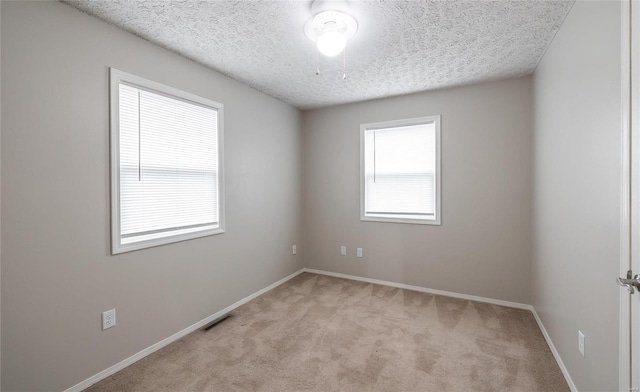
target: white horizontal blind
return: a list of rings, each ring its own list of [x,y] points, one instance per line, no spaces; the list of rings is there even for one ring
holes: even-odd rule
[[[364,130],[365,169],[365,215],[374,216],[419,219],[434,219],[436,208],[436,127],[434,122],[421,124],[389,128]]]
[[[218,227],[219,216],[218,195],[219,180],[218,169],[218,113],[216,109],[153,92],[130,85],[121,83],[119,87],[120,199],[120,237],[123,244],[193,232]]]

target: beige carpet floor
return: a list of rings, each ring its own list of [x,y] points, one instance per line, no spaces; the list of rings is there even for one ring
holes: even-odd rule
[[[235,310],[233,316],[207,332],[197,331],[179,340],[91,387],[90,391],[352,391],[569,391],[568,387],[531,313],[528,311],[313,274],[305,273]]]

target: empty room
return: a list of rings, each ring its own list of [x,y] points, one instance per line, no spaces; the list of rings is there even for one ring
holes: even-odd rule
[[[380,391],[640,391],[640,54],[640,4],[633,1],[497,0],[478,1],[366,0],[356,1],[29,0],[0,2],[0,383],[1,391]]]

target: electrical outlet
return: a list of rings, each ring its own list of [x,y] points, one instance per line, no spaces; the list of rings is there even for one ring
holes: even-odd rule
[[[292,247],[292,254],[295,255],[297,254],[297,247],[298,246],[294,245]]]
[[[363,248],[357,248],[357,257],[362,258],[363,256]]]
[[[341,245],[340,250],[342,256],[346,256],[347,254],[347,250],[346,246],[342,246]]]
[[[578,336],[579,340],[578,341],[578,345],[579,351],[584,358],[585,354],[585,337],[582,331],[579,330],[578,332]]]
[[[109,328],[114,327],[116,324],[116,313],[115,309],[111,309],[102,313],[102,330],[105,330]]]

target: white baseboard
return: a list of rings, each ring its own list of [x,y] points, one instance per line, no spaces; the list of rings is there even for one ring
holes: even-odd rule
[[[94,375],[64,391],[65,392],[79,392],[134,363],[160,349],[215,320],[220,317],[259,296],[286,282],[304,272],[304,268],[244,298],[229,306],[194,324],[174,334],[159,342],[152,345],[99,373]]]
[[[374,279],[338,273],[324,271],[315,269],[303,268],[304,272],[312,273],[347,279],[388,286],[415,291],[450,297],[463,299],[515,308],[527,310],[533,310],[531,305],[514,302],[459,293],[433,289],[422,287]]]
[[[356,276],[306,268],[304,268],[250,295],[198,322],[172,335],[161,341],[150,346],[114,365],[65,390],[64,392],[79,392],[127,367],[145,357],[228,313],[242,305],[305,272],[359,281],[439,295],[527,310],[532,312],[545,339],[569,386],[572,392],[578,391],[553,343],[533,306],[525,304],[471,295],[439,290]]]
[[[537,313],[534,307],[532,305],[531,310],[540,329],[555,359],[562,372],[569,387],[572,392],[579,392],[573,381],[569,373],[560,356],[543,324],[541,319]]]

